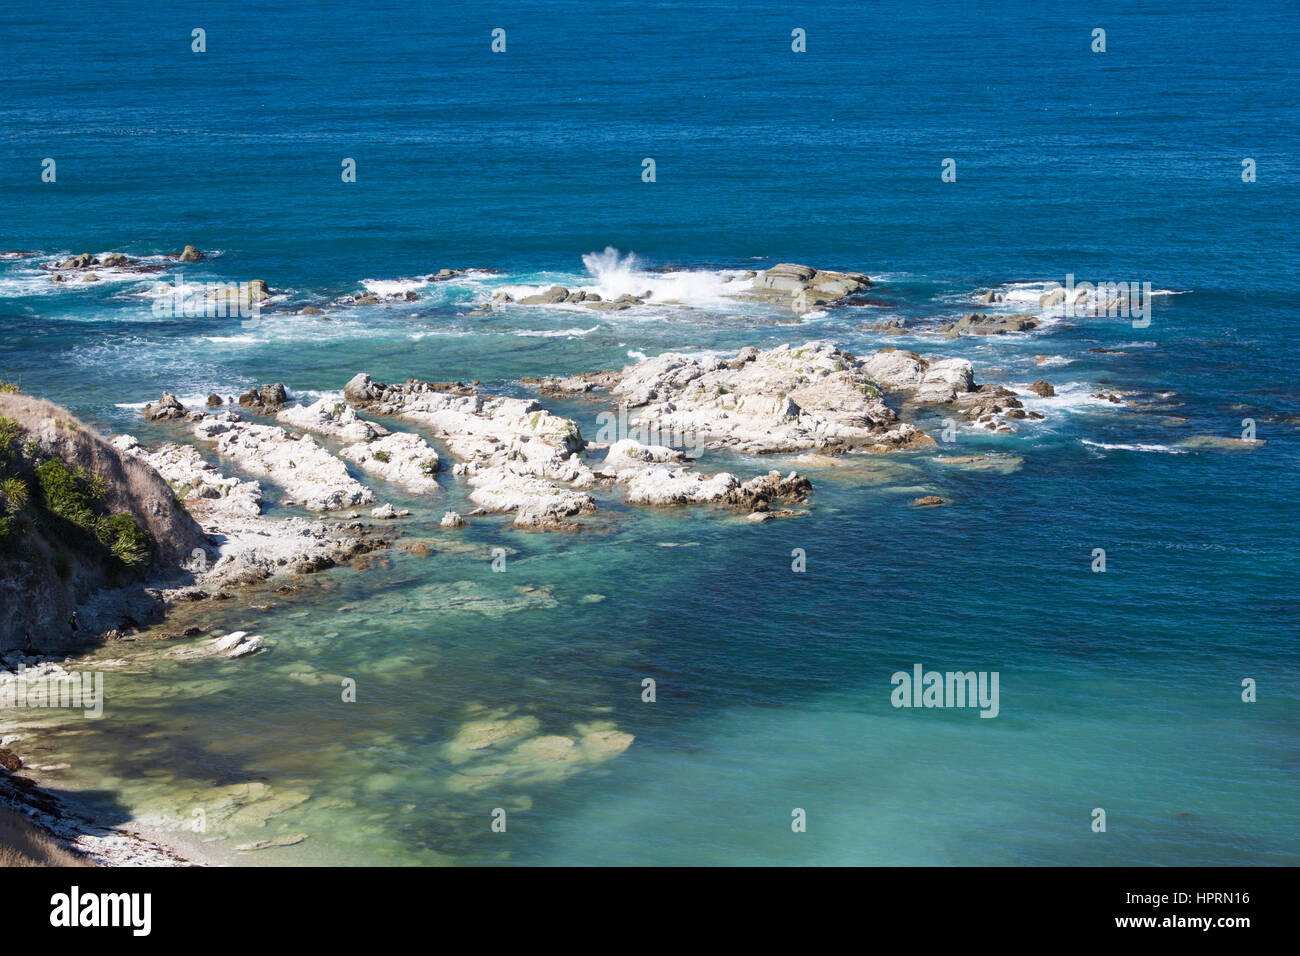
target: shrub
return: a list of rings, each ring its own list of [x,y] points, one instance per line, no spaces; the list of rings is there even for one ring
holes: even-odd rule
[[[390,457],[389,453],[383,450],[376,450],[373,454],[374,459],[382,463],[387,463],[390,461]]]
[[[28,501],[29,493],[25,481],[20,477],[15,476],[0,480],[0,510],[6,515],[12,515],[22,510]]]
[[[135,566],[144,562],[149,555],[153,544],[150,534],[139,526],[132,515],[124,513],[115,513],[99,520],[96,527],[97,537],[120,562],[128,566]]]
[[[46,510],[86,530],[90,530],[95,518],[94,506],[99,502],[90,493],[80,469],[73,471],[60,458],[51,458],[35,469],[41,501]]]
[[[86,473],[80,468],[70,470],[60,458],[51,458],[36,469],[41,504],[49,512],[67,521],[92,537],[118,561],[127,566],[134,566],[143,562],[152,551],[153,541],[148,531],[140,527],[133,516],[127,513],[101,514],[103,500],[106,494],[106,481],[100,476]]]
[[[16,419],[5,416],[0,416],[0,466],[8,463],[11,459],[11,446],[23,433],[23,428]]]

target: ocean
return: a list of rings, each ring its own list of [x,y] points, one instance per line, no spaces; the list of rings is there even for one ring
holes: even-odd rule
[[[306,400],[337,394],[357,371],[381,381],[478,379],[490,393],[535,396],[521,378],[612,369],[667,351],[718,354],[826,339],[861,357],[886,346],[970,359],[978,380],[1012,386],[1041,418],[996,435],[964,426],[936,452],[852,456],[816,469],[806,516],[757,524],[712,508],[638,509],[611,493],[580,533],[525,533],[492,516],[453,533],[437,527],[444,509],[468,510],[465,481],[444,470],[432,501],[380,486],[432,555],[395,550],[305,579],[291,595],[266,587],[167,623],[264,634],[270,652],[236,661],[170,655],[200,638],[109,644],[78,666],[106,671],[104,719],[39,714],[52,754],[44,783],[79,795],[109,821],[140,821],[243,864],[1231,865],[1300,863],[1300,652],[1295,577],[1300,505],[1300,396],[1294,378],[1300,166],[1300,22],[1291,3],[1069,4],[521,3],[474,6],[329,3],[103,4],[84,17],[10,5],[0,12],[0,249],[25,253],[0,259],[0,375],[105,431],[156,441],[182,434],[139,413],[165,389],[189,404],[274,381]],[[722,277],[785,262],[864,272],[874,279],[868,302],[798,315],[728,297]],[[153,289],[181,273],[186,283],[267,281],[275,297],[259,322],[155,314]],[[894,707],[891,674],[926,670],[998,672],[1000,710]],[[1040,293],[1065,281],[1151,283],[1149,324],[1038,307]],[[161,258],[192,242],[208,257],[153,277],[101,269],[99,282],[54,284],[43,265],[83,251]],[[494,291],[525,294],[554,284],[655,297],[627,311],[509,306],[474,315]],[[1031,332],[943,339],[926,330],[975,310],[1037,313]],[[608,399],[542,399],[593,437]],[[758,475],[791,459],[711,453],[700,466]],[[362,291],[415,297],[368,306],[331,304]],[[957,467],[943,458],[983,456],[993,467]],[[434,283],[438,269],[478,270]],[[325,317],[272,311],[311,305]],[[1023,394],[1042,378],[1055,396]],[[920,422],[937,439],[944,415]]]

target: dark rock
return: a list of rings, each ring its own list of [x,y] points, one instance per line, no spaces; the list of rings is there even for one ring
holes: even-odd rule
[[[252,386],[247,392],[239,396],[238,402],[241,406],[253,408],[274,408],[284,405],[288,400],[287,392],[282,382],[271,385]]]
[[[950,338],[955,338],[962,334],[989,335],[1028,331],[1037,328],[1040,323],[1039,317],[1028,313],[1009,315],[1002,315],[973,312],[954,322],[948,323],[940,327],[939,332]]]
[[[270,406],[277,406],[285,404],[288,398],[285,386],[281,383],[276,383],[272,386],[263,385],[260,392],[263,404]]]
[[[155,420],[178,419],[183,418],[187,415],[188,411],[171,392],[164,392],[157,405],[146,404],[143,414],[146,420]]]
[[[532,305],[541,305],[562,303],[568,299],[570,292],[565,286],[554,285],[547,292],[528,296],[519,300],[519,304]]]

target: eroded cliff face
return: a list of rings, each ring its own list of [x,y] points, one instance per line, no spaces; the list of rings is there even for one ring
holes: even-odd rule
[[[170,485],[147,464],[125,455],[59,405],[13,392],[0,394],[0,650],[25,648],[29,632],[34,643],[45,652],[73,647],[97,631],[123,623],[141,622],[161,612],[160,602],[140,589],[132,599],[127,591],[117,596],[111,608],[101,602],[82,614],[75,633],[69,620],[75,608],[105,588],[123,588],[178,572],[194,550],[207,543],[201,528],[178,502]],[[101,621],[95,609],[102,607],[106,618]]]

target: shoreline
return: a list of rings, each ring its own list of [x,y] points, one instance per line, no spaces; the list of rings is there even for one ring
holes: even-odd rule
[[[195,847],[171,840],[163,832],[133,823],[114,824],[97,822],[96,818],[102,815],[76,796],[76,792],[57,792],[29,776],[18,776],[20,772],[0,774],[0,804],[10,812],[10,821],[17,829],[26,828],[49,841],[83,865],[102,867],[130,866],[171,867],[224,865],[214,858],[204,858]],[[31,865],[63,865],[67,861],[37,862]],[[22,843],[22,832],[15,843]],[[14,848],[0,845],[0,850]]]
[[[612,371],[587,371],[535,380],[541,396],[590,399],[617,412],[622,432],[588,441],[573,420],[551,412],[537,398],[514,398],[459,382],[384,384],[359,371],[341,387],[344,401],[295,399],[282,384],[255,386],[237,400],[209,395],[206,410],[189,410],[171,392],[144,406],[144,419],[177,426],[177,433],[147,447],[127,433],[106,439],[122,458],[138,461],[164,481],[207,539],[193,561],[133,587],[95,592],[78,605],[89,622],[74,654],[83,654],[230,598],[232,591],[323,570],[392,546],[404,531],[383,535],[374,523],[409,515],[380,502],[382,489],[400,486],[436,514],[448,501],[434,477],[442,463],[423,435],[434,437],[453,456],[450,470],[475,508],[462,516],[449,509],[440,524],[450,530],[480,518],[505,518],[509,529],[576,532],[585,526],[573,520],[599,510],[591,491],[619,492],[626,504],[671,510],[694,505],[720,506],[753,523],[798,516],[814,485],[798,472],[767,471],[748,479],[696,463],[709,451],[760,459],[793,457],[814,469],[859,453],[876,456],[941,450],[921,425],[943,413],[980,432],[1008,433],[1017,419],[1044,417],[1021,404],[1026,392],[976,380],[971,361],[885,347],[858,358],[823,338],[764,349],[746,345],[732,357],[665,352]],[[5,775],[0,791],[17,796],[33,826],[94,865],[224,865],[228,863],[164,832],[131,822],[112,824],[88,804],[29,779]],[[805,267],[779,266],[764,274],[767,300],[782,303],[813,290],[836,300],[871,283],[855,273],[844,287]],[[261,652],[261,638],[184,626],[159,638],[204,635],[203,646],[182,655],[238,657]],[[268,517],[259,479],[271,481],[279,496],[268,503],[297,505],[316,515]],[[124,610],[146,598],[154,612],[143,625]],[[345,460],[386,483],[371,488],[351,475]],[[376,420],[414,425],[421,431],[391,431]],[[943,505],[946,499],[930,495],[912,505]]]

